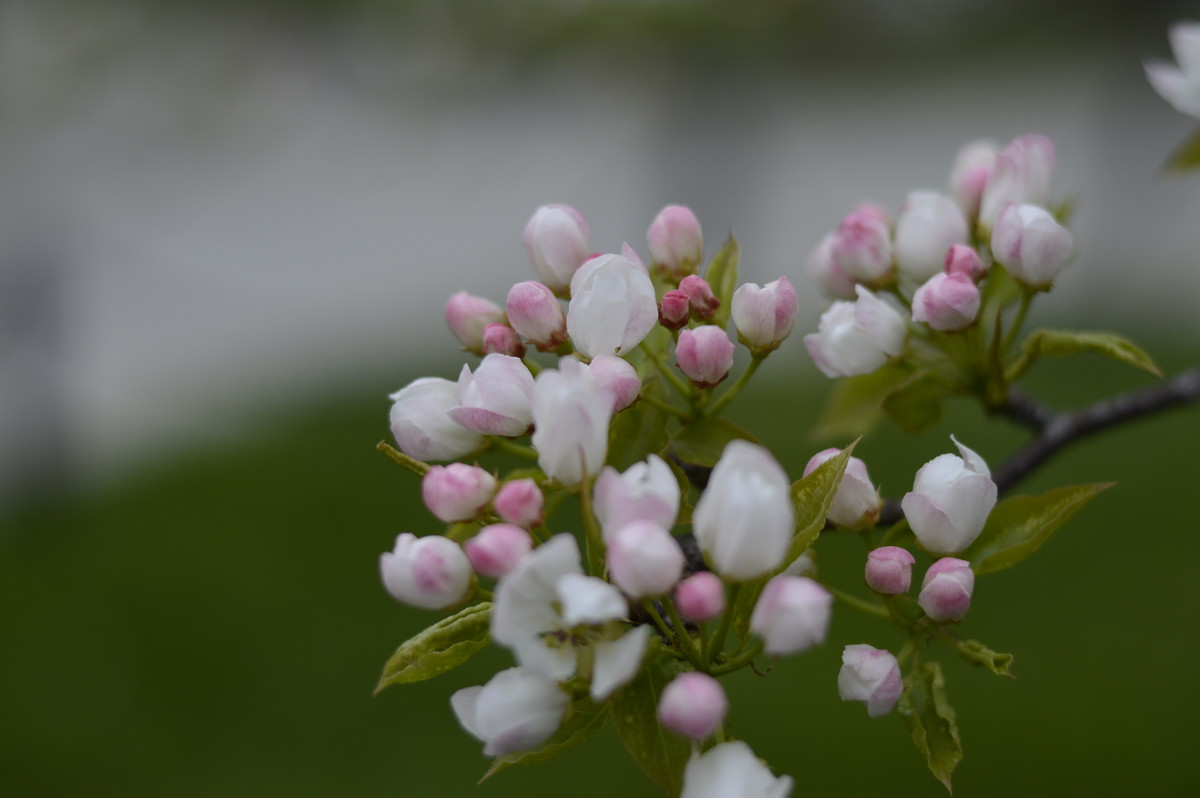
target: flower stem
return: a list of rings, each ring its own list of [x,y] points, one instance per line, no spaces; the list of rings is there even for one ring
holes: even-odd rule
[[[880,606],[869,602],[846,593],[827,584],[824,586],[835,598],[853,608],[865,614],[878,618],[886,620],[892,620],[892,617],[886,608]]]
[[[592,507],[591,496],[592,482],[591,478],[585,478],[580,487],[580,498],[581,512],[586,532],[586,545],[590,576],[603,577],[604,563],[603,556],[604,546],[603,537]]]
[[[1031,303],[1033,296],[1033,292],[1027,289],[1023,289],[1017,312],[1010,327],[1006,333],[1001,348],[1001,352],[1006,353],[1014,342],[1022,327]]]
[[[418,476],[424,476],[428,471],[430,466],[422,461],[415,459],[391,446],[385,442],[381,441],[376,446],[377,450],[383,453],[395,462]]]
[[[507,453],[529,459],[536,459],[538,455],[537,451],[531,447],[522,445],[501,437],[493,437],[491,440],[492,445],[496,448]]]
[[[708,665],[707,660],[697,654],[695,641],[687,631],[686,626],[673,601],[667,598],[662,602],[667,610],[669,617],[679,639],[680,645],[690,662],[699,670],[705,670]]]
[[[744,653],[712,669],[712,675],[717,676],[733,672],[744,667],[756,658],[762,651],[764,647],[764,642],[759,639],[754,646]]]
[[[683,418],[690,418],[690,414],[686,410],[682,409],[651,395],[643,393],[641,396],[641,401],[645,401],[655,407],[673,415]]]
[[[638,345],[658,371],[666,380],[670,384],[684,397],[690,399],[692,392],[689,386],[676,374],[669,369],[663,362],[655,351],[643,341]]]
[[[714,661],[722,652],[731,622],[733,613],[737,605],[737,599],[743,584],[735,581],[730,587],[727,599],[726,610],[723,614],[718,627],[712,639],[710,650],[710,663]]]
[[[765,360],[769,353],[757,354],[752,355],[751,361],[735,383],[718,398],[708,411],[708,415],[716,415],[728,405],[740,392],[753,376],[761,364]]]

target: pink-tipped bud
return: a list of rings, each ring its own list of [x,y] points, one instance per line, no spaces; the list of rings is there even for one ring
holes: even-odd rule
[[[626,594],[635,599],[664,595],[672,589],[680,578],[684,565],[684,552],[668,531],[656,523],[649,521],[634,521],[616,530],[608,539],[607,559],[613,580]]]
[[[931,565],[924,577],[918,603],[930,618],[936,621],[958,621],[962,619],[969,608],[974,586],[974,574],[967,561],[952,557],[943,557]]]
[[[865,644],[845,646],[842,657],[843,665],[838,676],[838,688],[841,699],[863,701],[867,706],[869,717],[874,718],[885,716],[891,712],[904,689],[899,664],[895,656],[885,650],[881,650]]]
[[[542,523],[544,514],[544,496],[533,479],[520,479],[503,483],[493,501],[493,506],[497,514],[507,523],[522,527],[529,528]]]
[[[1008,204],[1000,213],[993,230],[991,246],[995,260],[1003,265],[1014,278],[1028,286],[1036,288],[1047,288],[1071,257],[1073,243],[1071,233],[1060,225],[1049,212],[1042,208],[1031,204]]]
[[[721,304],[719,299],[715,296],[709,283],[703,278],[697,275],[689,275],[680,282],[679,288],[687,297],[689,301],[691,312],[701,319],[708,319],[712,317]]]
[[[969,246],[961,244],[955,244],[948,249],[943,265],[943,271],[948,274],[961,274],[967,277],[974,283],[979,283],[986,274],[987,269],[975,249]]]
[[[550,288],[536,281],[526,281],[514,285],[507,296],[506,307],[509,322],[515,330],[535,345],[540,351],[552,351],[562,344],[567,336],[565,315],[559,302]]]
[[[418,538],[408,533],[402,533],[396,539],[394,550],[382,554],[380,560],[381,577],[387,590],[398,600],[411,605],[431,609],[439,609],[454,605],[466,598],[471,584],[471,565],[461,547],[447,537],[434,535]]]
[[[732,367],[735,346],[723,329],[712,324],[681,331],[676,347],[676,356],[679,367],[694,385],[705,388],[713,387],[725,379]]]
[[[738,339],[754,353],[761,354],[775,350],[790,333],[798,310],[798,299],[795,291],[786,277],[782,277],[761,287],[752,283],[743,284],[735,292],[731,301],[731,315],[738,333]]]
[[[677,585],[675,593],[676,606],[682,616],[687,620],[699,623],[714,619],[723,613],[726,607],[724,584],[718,576],[710,572],[702,571],[686,578]]]
[[[877,490],[872,484],[865,462],[858,458],[850,457],[826,518],[833,524],[846,528],[857,528],[874,523],[878,518],[882,503]],[[804,477],[808,476],[826,461],[840,453],[837,448],[829,448],[818,453],[809,460],[804,471]]]
[[[997,154],[980,201],[979,222],[983,227],[993,227],[997,222],[999,214],[1008,203],[1044,205],[1050,201],[1049,187],[1056,160],[1055,147],[1049,138],[1039,135],[1023,135],[1012,141]]]
[[[970,278],[962,274],[950,274],[943,272],[935,275],[917,289],[913,297],[912,321],[927,323],[932,329],[945,332],[965,329],[974,323],[979,311],[981,300],[980,290]]]
[[[950,192],[969,221],[978,217],[981,199],[995,163],[997,148],[996,143],[986,140],[976,140],[965,145],[957,152],[950,176]]]
[[[851,300],[855,298],[855,281],[840,268],[833,259],[833,247],[836,241],[836,233],[830,233],[825,236],[810,253],[807,263],[807,274],[826,296],[834,299]]]
[[[690,304],[689,299],[683,291],[676,289],[666,291],[658,307],[658,318],[660,324],[668,329],[675,330],[686,326],[690,318]]]
[[[575,272],[589,255],[589,229],[583,217],[574,207],[563,204],[554,204],[539,207],[528,222],[523,235],[524,243],[532,264],[541,281],[557,294],[564,296]]]
[[[481,468],[460,463],[452,463],[447,466],[432,466],[422,479],[422,494],[426,505],[435,516],[447,523],[470,520],[478,516],[491,500],[496,490],[496,481],[492,474]]]
[[[641,380],[633,366],[622,358],[614,355],[597,355],[587,367],[587,374],[589,379],[612,397],[614,414],[624,409],[633,403],[640,396]]]
[[[489,300],[460,291],[448,299],[445,310],[445,319],[451,330],[465,348],[477,354],[483,354],[483,331],[490,324],[504,322],[504,310]]]
[[[893,256],[891,236],[887,216],[882,210],[872,205],[862,205],[843,218],[834,236],[831,247],[831,259],[843,273],[853,279],[874,286],[878,286],[888,281],[893,271]]]
[[[480,574],[494,578],[500,578],[509,572],[523,556],[532,550],[532,540],[529,534],[521,527],[510,524],[493,524],[482,528],[476,535],[464,543],[464,549],[472,567]]]
[[[897,266],[902,272],[919,281],[925,281],[942,270],[947,250],[954,244],[966,243],[968,236],[968,225],[962,211],[950,197],[932,191],[913,191],[907,195],[896,225],[894,248]]]
[[[653,261],[676,273],[692,272],[702,259],[703,241],[701,227],[694,213],[686,206],[672,205],[663,208],[652,222],[647,231],[648,244]]]
[[[869,552],[865,569],[865,582],[872,590],[885,595],[898,595],[907,593],[911,585],[912,567],[915,561],[913,555],[905,549],[893,546],[885,546]]]
[[[663,726],[696,741],[704,740],[714,733],[723,722],[728,709],[728,702],[725,692],[717,680],[706,674],[694,671],[679,673],[662,691],[658,707],[658,716]]]
[[[523,359],[526,352],[526,348],[516,331],[507,325],[498,323],[493,323],[484,328],[482,339],[483,346],[482,350],[484,354],[501,354]]]
[[[828,629],[831,613],[832,595],[822,586],[808,577],[781,575],[771,579],[764,588],[751,614],[750,629],[764,640],[766,653],[777,656],[798,653],[824,642]]]

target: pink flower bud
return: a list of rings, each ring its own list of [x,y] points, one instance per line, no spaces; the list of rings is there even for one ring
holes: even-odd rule
[[[523,556],[532,550],[532,540],[529,534],[521,527],[510,524],[493,524],[484,527],[473,537],[464,544],[466,554],[473,568],[482,575],[494,578],[500,578],[509,572]]]
[[[435,535],[418,538],[408,533],[398,535],[393,551],[382,554],[380,560],[381,575],[386,589],[398,600],[411,605],[432,609],[445,608],[462,601],[470,588],[471,566],[466,555],[458,544],[443,536]]]
[[[613,580],[626,594],[635,599],[664,595],[672,589],[680,578],[684,565],[684,552],[668,531],[653,521],[634,521],[616,530],[608,539],[607,559]]]
[[[687,325],[690,318],[690,303],[686,294],[682,290],[674,289],[666,292],[658,306],[658,321],[662,326],[672,330],[679,329]]]
[[[650,224],[647,234],[652,260],[678,274],[693,271],[702,258],[703,240],[700,224],[691,210],[685,206],[671,205],[663,208]]]
[[[1071,256],[1073,243],[1071,233],[1060,225],[1049,212],[1039,206],[1010,204],[1003,209],[996,221],[991,240],[991,247],[996,261],[1002,264],[1015,279],[1033,288],[1047,288]]]
[[[483,332],[487,325],[504,322],[504,311],[497,305],[489,300],[463,292],[458,292],[450,297],[445,308],[445,319],[451,330],[465,348],[480,355],[483,350]]]
[[[833,238],[831,252],[832,261],[846,275],[855,280],[872,285],[879,285],[888,281],[893,271],[893,249],[887,216],[882,210],[870,205],[862,205],[843,218]]]
[[[485,327],[482,338],[484,354],[501,354],[523,359],[527,349],[514,329],[504,324],[494,323]]]
[[[964,145],[956,155],[950,177],[950,192],[965,216],[969,220],[975,219],[978,215],[983,192],[993,169],[997,153],[996,143],[985,140],[977,140]]]
[[[510,289],[506,302],[506,308],[509,322],[516,331],[533,343],[542,351],[552,351],[564,342],[567,336],[565,315],[559,302],[550,288],[536,281],[527,281],[516,284]]]
[[[717,680],[706,674],[694,671],[679,673],[662,691],[658,706],[658,716],[663,726],[697,741],[705,740],[723,723],[728,707],[728,701],[723,689]]]
[[[698,275],[689,275],[680,282],[679,288],[688,298],[691,310],[698,318],[705,319],[711,318],[720,305],[720,300],[715,296],[709,283]]]
[[[872,590],[885,595],[897,595],[907,593],[911,585],[911,572],[915,559],[912,554],[905,549],[893,546],[885,546],[869,552],[865,570],[865,582]]]
[[[614,413],[624,409],[633,403],[639,396],[641,389],[641,380],[633,366],[622,358],[614,355],[597,355],[587,367],[587,375],[592,382],[612,397]]]
[[[557,294],[563,295],[569,286],[573,275],[589,254],[589,229],[583,217],[574,207],[563,204],[540,206],[528,222],[523,237],[527,252],[541,282]]]
[[[963,551],[978,537],[997,499],[997,489],[986,463],[977,453],[950,437],[962,455],[943,454],[926,463],[915,475],[913,490],[903,497],[901,505],[905,517],[923,548],[932,554],[949,554]]]
[[[723,329],[713,325],[705,325],[693,329],[681,331],[676,347],[676,356],[679,367],[694,385],[705,388],[714,387],[726,378],[733,364],[735,346]]]
[[[493,501],[495,512],[507,523],[522,527],[529,528],[542,523],[544,511],[544,496],[533,479],[520,479],[503,483]]]
[[[817,284],[821,291],[828,297],[836,299],[851,300],[855,298],[855,281],[842,270],[835,262],[832,255],[836,234],[830,233],[825,236],[810,253],[807,263],[807,273],[810,279]]]
[[[1020,204],[1025,203],[1043,206],[1050,201],[1049,186],[1056,159],[1054,145],[1048,137],[1037,135],[1024,135],[1016,139],[997,154],[994,166],[981,199],[979,221],[985,227],[994,227],[1004,207],[1010,202]]]
[[[786,277],[782,277],[761,287],[752,283],[743,284],[735,292],[731,301],[731,315],[738,333],[738,339],[753,352],[759,354],[774,351],[790,333],[797,313],[798,303],[796,292]]]
[[[422,479],[422,493],[425,504],[434,515],[446,523],[471,520],[478,516],[491,500],[496,490],[496,481],[492,474],[481,468],[460,463],[452,463],[447,466],[432,466]]]
[[[843,665],[838,676],[838,688],[841,699],[863,701],[867,706],[869,716],[873,718],[885,716],[891,712],[904,689],[898,660],[889,652],[864,644],[845,646],[842,657]]]
[[[532,422],[531,399],[535,381],[528,369],[520,359],[502,354],[488,354],[473,373],[465,364],[458,380],[459,406],[448,411],[449,417],[458,424],[482,434],[515,437],[526,434]]]
[[[969,609],[975,578],[968,562],[954,557],[944,557],[932,564],[926,572],[917,602],[930,618],[936,621],[960,621]]]
[[[981,299],[979,288],[964,274],[948,274],[943,272],[935,275],[917,289],[913,297],[912,321],[927,323],[932,329],[940,331],[955,331],[963,329],[973,324],[979,311]]]
[[[967,222],[960,208],[950,197],[930,191],[914,191],[908,195],[897,221],[894,246],[897,265],[902,272],[919,281],[924,281],[942,270],[947,252],[951,245],[966,243],[968,236]]]
[[[635,463],[620,474],[611,466],[606,466],[597,478],[594,489],[594,509],[607,541],[611,533],[634,521],[651,521],[668,530],[674,527],[681,503],[681,491],[673,471],[665,461],[652,453],[644,462]]]
[[[676,607],[685,619],[699,623],[714,619],[724,612],[726,606],[724,584],[718,576],[708,571],[701,571],[682,580],[677,586],[675,592]]]
[[[807,577],[780,575],[771,579],[764,588],[751,616],[750,629],[764,639],[766,652],[775,656],[798,653],[824,642],[828,628],[831,613],[832,595],[815,581]]]
[[[865,463],[860,458],[850,457],[827,516],[830,522],[841,527],[854,528],[873,522],[878,518],[881,502],[878,492],[871,482]],[[809,460],[804,471],[804,476],[808,476],[825,462],[841,451],[835,448],[829,448],[818,453]]]
[[[955,244],[948,250],[943,266],[943,271],[948,274],[961,274],[967,277],[974,283],[980,282],[986,274],[986,268],[975,249],[967,245]]]

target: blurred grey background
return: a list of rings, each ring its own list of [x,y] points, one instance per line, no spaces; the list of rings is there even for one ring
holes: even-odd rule
[[[313,0],[232,3],[6,0],[0,3],[0,500],[52,484],[101,484],[165,453],[242,435],[277,410],[352,384],[365,370],[397,367],[392,391],[414,376],[398,364],[423,360],[449,378],[458,370],[439,310],[449,292],[464,289],[502,301],[509,284],[531,276],[519,235],[535,206],[556,200],[577,206],[590,222],[597,252],[628,242],[645,252],[645,226],[662,205],[680,201],[697,210],[712,248],[733,228],[743,245],[745,278],[762,281],[786,274],[802,292],[801,329],[813,328],[823,301],[802,273],[808,249],[856,202],[872,198],[894,211],[910,188],[943,188],[956,147],[973,138],[1044,132],[1059,146],[1058,193],[1079,198],[1073,224],[1080,257],[1037,311],[1062,323],[1126,329],[1170,319],[1180,335],[1200,336],[1200,181],[1163,177],[1158,166],[1194,124],[1157,97],[1142,77],[1143,58],[1168,55],[1166,24],[1192,9],[1182,3],[851,0],[847,2],[516,0],[512,2]],[[790,352],[816,378],[798,346]]]

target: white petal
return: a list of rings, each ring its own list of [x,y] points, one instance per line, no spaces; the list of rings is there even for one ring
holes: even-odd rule
[[[563,575],[556,588],[559,601],[561,602],[563,623],[568,627],[580,624],[589,624],[594,625],[622,618],[627,614],[627,604],[620,592],[615,586],[598,578],[574,573]]]
[[[651,632],[649,626],[643,625],[635,628],[616,640],[596,643],[593,675],[591,686],[591,697],[598,702],[607,699],[615,690],[631,681],[636,675],[640,667]]]

